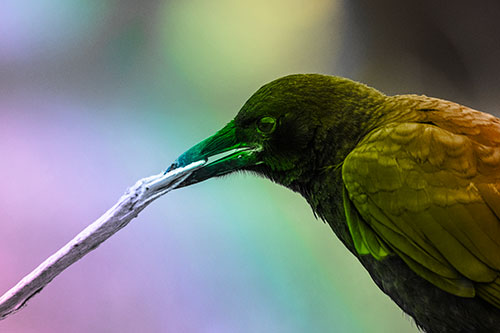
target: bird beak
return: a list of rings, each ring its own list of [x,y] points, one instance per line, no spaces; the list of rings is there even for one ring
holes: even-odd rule
[[[203,159],[206,163],[203,167],[195,171],[178,186],[177,188],[194,184],[210,178],[223,175],[240,169],[246,166],[258,164],[258,153],[261,149],[261,145],[243,143],[238,141],[235,135],[235,128],[234,121],[232,121],[214,135],[204,140],[191,148],[178,157],[170,167],[165,171],[167,172]]]

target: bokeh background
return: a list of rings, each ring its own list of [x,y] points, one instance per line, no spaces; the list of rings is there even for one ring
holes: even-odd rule
[[[365,82],[389,94],[420,93],[450,99],[494,114],[500,111],[500,7],[497,1],[383,1],[270,0],[239,1],[223,0],[117,1],[77,0],[0,1],[0,288],[3,293],[117,201],[122,192],[138,179],[161,171],[186,149],[226,124],[259,86],[284,74],[312,72],[341,75]],[[372,283],[367,274],[323,222],[315,220],[309,207],[299,196],[268,181],[248,175],[234,175],[170,193],[147,208],[135,221],[51,282],[24,310],[0,323],[0,332],[417,332],[415,325]]]

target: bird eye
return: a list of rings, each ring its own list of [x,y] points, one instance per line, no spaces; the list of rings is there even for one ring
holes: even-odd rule
[[[262,133],[268,134],[273,132],[276,126],[276,121],[274,118],[270,117],[263,117],[258,121],[257,126],[258,131]]]

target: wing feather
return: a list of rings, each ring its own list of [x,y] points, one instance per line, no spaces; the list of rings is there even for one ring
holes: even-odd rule
[[[476,289],[477,289],[477,294],[484,299],[499,308],[500,308],[500,277],[493,282],[494,283],[484,284],[479,284]]]
[[[380,261],[391,252],[397,254],[418,274],[440,288],[456,295],[466,297],[478,296],[500,308],[500,122],[494,117],[461,107],[462,117],[445,113],[429,115],[445,124],[441,127],[439,121],[429,123],[391,123],[377,129],[365,137],[345,159],[342,169],[342,174],[345,187],[344,203],[348,220],[350,229],[359,254],[371,254]],[[473,119],[475,126],[463,118]]]

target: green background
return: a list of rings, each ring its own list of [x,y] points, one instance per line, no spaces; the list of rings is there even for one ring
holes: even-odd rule
[[[440,8],[426,1],[398,5],[396,1],[381,1],[375,8],[361,1],[286,0],[140,1],[5,1],[0,6],[0,289],[6,290],[115,203],[122,193],[139,178],[163,171],[181,152],[210,135],[232,119],[246,99],[264,83],[286,74],[311,72],[346,76],[368,83],[388,93],[423,93],[450,99],[493,113],[498,110],[500,42],[489,17],[497,17],[497,6],[467,8],[458,2],[451,8]],[[317,221],[303,198],[268,181],[245,174],[236,174],[172,192],[151,205],[132,223],[57,278],[17,314],[0,323],[1,332],[417,332],[414,323],[376,287],[362,267],[322,221]]]

